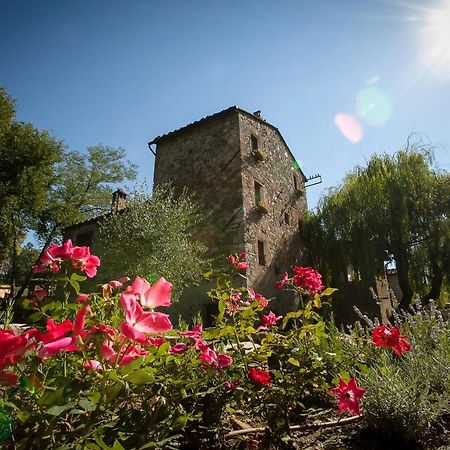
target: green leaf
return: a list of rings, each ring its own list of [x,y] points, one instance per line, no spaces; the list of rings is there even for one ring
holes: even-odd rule
[[[86,276],[80,275],[76,273],[72,273],[70,278],[71,280],[80,281],[84,281],[88,278]]]
[[[221,334],[221,331],[222,329],[218,327],[211,327],[206,329],[205,329],[202,334],[204,339],[209,340],[213,340],[219,338]]]
[[[212,271],[208,271],[203,274],[203,277],[209,280],[209,279],[213,278],[214,274],[214,272]]]
[[[94,411],[96,408],[96,404],[90,400],[86,398],[82,398],[78,403],[80,407],[81,408],[86,411]]]
[[[53,406],[48,409],[47,408],[47,413],[54,416],[58,416],[64,412],[72,408],[76,405],[76,402],[68,402],[67,404],[59,406]]]
[[[349,372],[347,371],[343,371],[345,372],[341,372],[340,377],[341,378],[347,381],[349,381],[351,377]]]
[[[158,357],[166,355],[170,347],[170,342],[165,342],[158,348],[157,355]]]
[[[187,422],[189,418],[189,416],[188,414],[184,414],[184,415],[179,416],[174,420],[173,420],[171,425],[172,429],[176,430],[181,429],[185,427]]]
[[[226,307],[225,302],[223,299],[220,299],[218,305],[218,309],[219,313],[217,317],[216,322],[219,323],[223,320],[223,318],[225,311]]]
[[[44,316],[43,312],[39,311],[37,311],[29,316],[28,319],[29,322],[34,322],[38,321]]]
[[[300,365],[299,361],[296,359],[292,357],[288,359],[288,362],[293,365],[297,367],[301,366]]]
[[[108,386],[106,390],[106,396],[109,402],[116,398],[119,394],[122,389],[123,385],[124,384],[120,382],[116,382],[111,385]]]
[[[244,319],[246,319],[252,316],[254,313],[255,312],[252,306],[250,306],[244,310],[241,314],[241,317]]]
[[[151,448],[156,448],[160,449],[162,448],[166,448],[165,445],[166,444],[173,440],[179,439],[179,438],[183,436],[179,434],[175,434],[158,442],[153,441],[146,444],[140,447],[139,450],[143,450]]]
[[[42,406],[48,406],[59,405],[63,404],[65,400],[64,395],[65,386],[61,387],[56,390],[46,390],[40,399],[37,400],[37,403]]]
[[[339,289],[336,288],[328,288],[324,290],[321,294],[321,296],[329,296],[333,294],[333,293]]]
[[[94,436],[95,441],[98,445],[101,450],[112,450],[112,447],[111,447],[107,445],[99,434],[98,430],[97,432],[95,432],[93,436]]]
[[[74,289],[77,295],[80,293],[80,287],[79,283],[75,280],[74,279],[70,279],[69,282]]]
[[[107,374],[110,379],[114,381],[120,382],[122,381],[120,377],[118,375],[116,370],[112,370]]]
[[[297,310],[299,311],[291,312],[287,313],[284,318],[282,323],[282,327],[280,328],[284,329],[290,319],[296,319],[302,316],[303,315],[303,311],[301,310]]]
[[[44,312],[48,312],[49,311],[54,310],[61,307],[62,305],[62,303],[58,301],[53,301],[55,302],[51,302],[43,306],[42,306],[41,310]]]
[[[321,300],[319,295],[317,293],[314,297],[313,301],[315,306],[318,308],[322,307],[321,306]]]
[[[127,376],[127,382],[128,380],[131,384],[138,385],[142,385],[146,383],[152,382],[156,381],[153,372],[154,371],[150,368],[143,368],[135,371],[131,373]]]
[[[122,375],[126,375],[140,368],[142,364],[144,358],[140,357],[126,365],[120,368],[120,374]]]
[[[22,410],[18,410],[16,414],[17,418],[23,423],[27,421],[29,419],[30,415],[30,411]]]
[[[88,397],[90,401],[96,404],[99,402],[100,398],[100,393],[96,391],[91,392],[87,393],[87,397]]]

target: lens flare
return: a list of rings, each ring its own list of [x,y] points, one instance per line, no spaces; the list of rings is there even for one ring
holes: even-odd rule
[[[425,16],[425,25],[422,30],[420,38],[420,56],[423,62],[428,68],[432,72],[439,78],[444,79],[450,79],[450,0],[445,0],[440,7],[428,10]]]
[[[392,102],[388,94],[379,88],[374,86],[371,86],[364,89],[358,93],[356,101],[357,112],[363,121],[372,126],[380,126],[385,124],[389,119],[393,111]]]
[[[363,137],[363,128],[361,124],[358,119],[354,116],[349,114],[344,113],[340,113],[335,116],[334,121],[337,127],[344,136],[353,143],[359,142]]]
[[[291,170],[296,170],[300,169],[300,164],[297,160],[295,162],[294,160],[293,166],[292,164]]]

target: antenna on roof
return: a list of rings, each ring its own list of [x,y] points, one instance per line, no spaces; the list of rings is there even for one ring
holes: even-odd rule
[[[316,175],[311,176],[306,179],[305,188],[309,187],[322,183],[322,178],[320,174],[316,174]],[[314,180],[319,180],[310,184],[306,184],[310,181],[312,181]]]

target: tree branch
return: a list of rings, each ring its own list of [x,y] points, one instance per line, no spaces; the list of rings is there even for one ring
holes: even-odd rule
[[[290,431],[298,431],[311,430],[334,427],[337,426],[343,426],[354,423],[360,420],[363,417],[360,415],[334,421],[314,423],[301,425],[294,425],[289,427]],[[232,431],[226,434],[225,437],[227,439],[238,436],[249,434],[264,432],[269,429],[267,427],[260,427],[256,428],[249,428],[238,430]]]

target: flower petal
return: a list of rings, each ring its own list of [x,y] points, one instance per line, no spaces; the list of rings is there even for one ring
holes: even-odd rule
[[[140,315],[138,322],[134,326],[135,329],[144,333],[159,333],[168,331],[172,329],[172,325],[167,314],[156,312],[145,312]]]
[[[163,306],[167,307],[171,305],[171,296],[172,284],[162,277],[148,289],[145,295],[145,297],[141,297],[141,304],[149,308],[155,308],[159,306]]]
[[[142,314],[143,312],[142,308],[139,303],[135,299],[135,295],[128,290],[121,294],[121,304],[126,314],[126,319],[129,324],[134,325]]]

